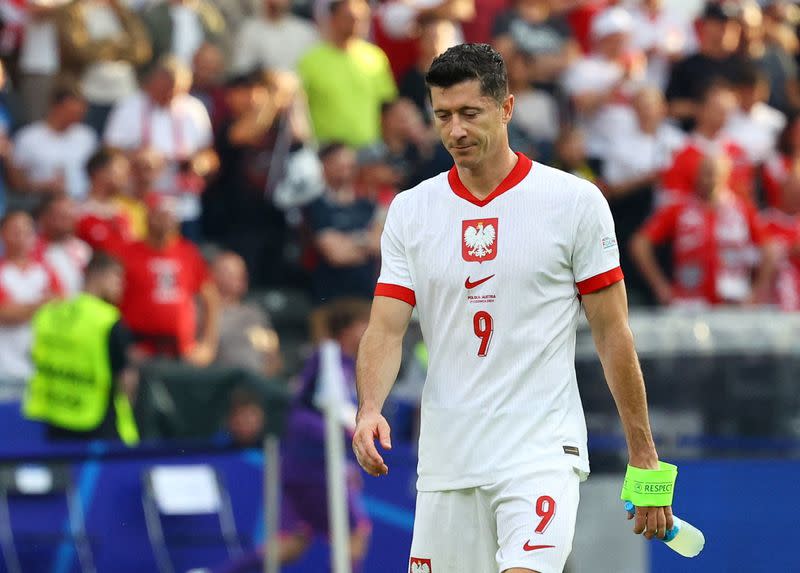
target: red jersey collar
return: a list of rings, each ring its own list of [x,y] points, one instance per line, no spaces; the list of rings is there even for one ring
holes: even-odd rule
[[[516,152],[518,159],[514,167],[500,184],[485,198],[481,200],[474,196],[466,187],[461,180],[455,164],[448,173],[448,181],[454,193],[461,198],[480,207],[487,205],[494,199],[517,185],[530,173],[532,166],[532,161],[522,153]]]

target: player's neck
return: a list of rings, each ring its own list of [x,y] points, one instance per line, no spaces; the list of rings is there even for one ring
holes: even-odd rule
[[[493,192],[505,179],[514,168],[518,160],[517,156],[509,147],[505,147],[500,153],[495,156],[485,158],[480,165],[472,169],[457,166],[458,175],[465,187],[478,199],[483,200]]]

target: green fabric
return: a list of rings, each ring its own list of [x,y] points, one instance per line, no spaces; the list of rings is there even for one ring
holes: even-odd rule
[[[26,417],[46,422],[58,427],[73,431],[89,431],[98,427],[106,415],[113,385],[108,346],[109,335],[112,327],[121,318],[117,308],[91,295],[82,294],[71,300],[51,302],[41,308],[33,318],[33,340],[32,356],[36,369],[27,389],[22,411]],[[130,406],[124,396],[115,396],[114,403],[123,409],[116,411],[118,428],[122,427],[126,443],[135,443],[138,439]]]
[[[621,500],[632,502],[635,506],[646,507],[655,507],[668,506],[672,504],[675,483],[677,476],[677,466],[659,460],[659,469],[653,470],[638,468],[628,465],[621,494]]]
[[[380,136],[380,109],[382,104],[395,98],[397,91],[387,57],[381,49],[365,41],[358,39],[350,42],[346,50],[341,50],[328,43],[321,43],[309,50],[299,63],[298,68],[308,99],[309,108],[315,135],[320,142],[342,142],[355,147],[360,147],[376,142]]]

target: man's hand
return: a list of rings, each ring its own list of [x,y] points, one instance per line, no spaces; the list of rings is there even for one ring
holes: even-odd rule
[[[659,507],[637,507],[635,509],[635,516],[628,512],[628,520],[635,519],[633,530],[635,534],[643,534],[648,539],[658,538],[663,539],[667,531],[673,527],[673,516],[671,506]]]
[[[376,447],[374,439],[378,439],[383,449],[391,450],[390,426],[384,417],[380,413],[359,415],[357,421],[353,439],[353,450],[361,467],[369,474],[375,477],[388,474],[388,467]]]

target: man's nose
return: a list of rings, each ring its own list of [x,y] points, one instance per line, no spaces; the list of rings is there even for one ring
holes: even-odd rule
[[[450,127],[451,133],[451,137],[456,140],[458,140],[468,135],[464,126],[457,116],[453,116]]]

